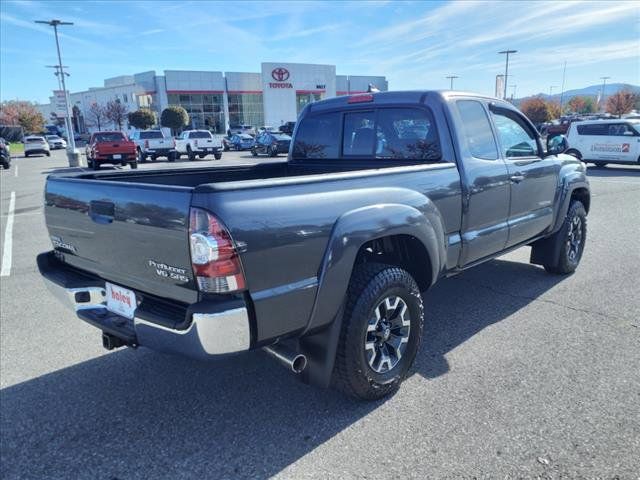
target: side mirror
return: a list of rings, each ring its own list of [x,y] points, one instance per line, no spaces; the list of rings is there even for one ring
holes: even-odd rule
[[[568,143],[566,137],[563,135],[557,135],[547,139],[547,155],[557,155],[566,151],[568,147]]]

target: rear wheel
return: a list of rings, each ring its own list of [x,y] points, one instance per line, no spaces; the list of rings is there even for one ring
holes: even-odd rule
[[[345,309],[332,380],[335,386],[346,394],[365,400],[379,399],[395,391],[407,374],[414,360],[421,342],[424,319],[424,311],[422,297],[415,281],[407,271],[394,266],[374,263],[360,265],[355,268],[348,288]]]
[[[269,156],[271,157],[275,157],[279,154],[278,153],[277,147],[272,147],[269,152]]]
[[[167,156],[169,162],[174,162],[176,159],[176,153],[173,152],[169,154],[168,157]]]
[[[25,152],[24,155],[25,158],[29,157],[29,153],[27,152]]]
[[[544,268],[550,273],[563,274],[573,273],[579,264],[584,250],[586,240],[587,228],[587,216],[586,211],[582,203],[575,199],[571,203],[561,229],[553,235],[552,239],[558,252],[558,257],[547,263],[543,264]]]
[[[190,146],[187,146],[187,155],[189,160],[191,161],[195,160],[196,157],[194,152],[192,150]]]
[[[132,161],[134,162],[130,162],[130,165],[129,163],[131,169],[137,169],[138,167],[137,161]]]
[[[47,157],[50,157],[51,155],[50,151],[47,151],[46,154]]]
[[[252,156],[256,157],[257,156],[258,156],[257,150],[254,148],[252,148],[251,151]]]
[[[146,161],[146,156],[145,156],[140,148],[138,148],[137,151],[138,162],[143,163]]]
[[[98,162],[94,160],[92,160],[91,163],[91,168],[94,170],[98,170],[100,166]]]
[[[220,153],[216,153],[215,155],[214,153],[214,158],[217,160],[221,160],[222,156],[222,154]]]

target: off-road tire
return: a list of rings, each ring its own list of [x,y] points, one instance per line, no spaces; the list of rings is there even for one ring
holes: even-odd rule
[[[191,146],[187,146],[187,154],[189,161],[194,161],[196,157],[195,153],[194,153],[190,147]]]
[[[396,391],[412,365],[422,340],[424,317],[423,301],[418,285],[408,272],[396,266],[374,263],[355,266],[347,292],[346,303],[333,373],[332,382],[335,387],[350,396],[364,400],[376,400],[391,394]],[[366,357],[365,344],[369,322],[377,305],[389,296],[398,296],[406,303],[410,317],[410,327],[407,345],[403,355],[394,367],[383,373],[379,373],[370,367]]]
[[[554,243],[559,241],[559,245],[554,245],[559,251],[559,256],[551,263],[542,264],[547,272],[557,274],[569,274],[574,272],[579,264],[583,254],[587,236],[587,214],[582,202],[576,200],[572,200],[562,226],[559,231],[554,234],[552,238]],[[579,218],[581,232],[579,249],[575,258],[571,259],[568,243],[570,240],[570,236],[572,225],[576,218]]]

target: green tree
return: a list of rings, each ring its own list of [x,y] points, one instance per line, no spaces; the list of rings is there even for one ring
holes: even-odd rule
[[[11,126],[19,126],[23,128],[26,133],[38,133],[44,130],[45,119],[32,102],[25,101],[13,100],[0,103],[0,124]]]
[[[157,121],[157,117],[155,112],[148,108],[142,108],[138,110],[128,114],[128,118],[129,124],[135,128],[139,129],[144,130],[156,125]]]
[[[179,106],[170,106],[163,110],[161,114],[161,125],[171,129],[173,134],[185,127],[189,122],[189,117],[186,111],[183,107]]]

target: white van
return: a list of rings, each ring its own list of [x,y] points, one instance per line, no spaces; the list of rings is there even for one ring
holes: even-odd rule
[[[576,122],[572,123],[567,134],[568,149],[565,153],[571,154],[579,158],[583,161],[593,163],[597,166],[603,166],[609,163],[632,164],[640,164],[640,120],[620,119],[618,120],[597,120]]]

